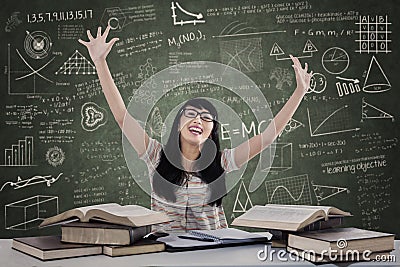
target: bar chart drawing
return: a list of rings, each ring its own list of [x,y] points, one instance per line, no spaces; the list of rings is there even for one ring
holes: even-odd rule
[[[4,152],[4,161],[3,165],[0,165],[1,166],[17,167],[26,166],[35,166],[34,163],[34,150],[33,137],[31,136],[27,136],[22,140],[18,140],[17,144],[15,144],[11,145],[11,148],[6,148]]]

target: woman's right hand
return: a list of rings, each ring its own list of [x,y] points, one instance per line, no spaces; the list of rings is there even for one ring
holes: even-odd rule
[[[93,37],[90,31],[91,30],[87,30],[87,34],[89,41],[87,42],[80,39],[78,41],[85,46],[88,50],[91,58],[95,64],[100,60],[105,60],[112,47],[119,38],[114,38],[110,41],[107,44],[106,40],[110,30],[110,25],[108,25],[103,34],[102,36],[101,31],[101,27],[98,28],[97,34],[96,38]]]

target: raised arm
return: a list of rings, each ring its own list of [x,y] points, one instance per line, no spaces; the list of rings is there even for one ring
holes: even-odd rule
[[[235,162],[238,167],[240,167],[259,153],[272,143],[290,120],[298,107],[309,86],[312,73],[308,73],[308,66],[305,62],[305,68],[303,69],[300,62],[297,57],[290,56],[293,62],[293,67],[295,72],[297,87],[292,95],[284,106],[274,118],[272,122],[268,126],[262,133],[251,138],[247,141],[239,145],[235,150]]]
[[[89,29],[87,33],[89,41],[87,42],[80,39],[78,41],[88,49],[90,56],[95,65],[102,89],[112,113],[119,126],[134,148],[139,155],[142,155],[146,150],[149,138],[145,131],[140,125],[137,120],[132,117],[127,111],[126,107],[119,91],[115,84],[110,72],[106,59],[108,54],[118,38],[114,38],[109,42],[107,44],[106,40],[110,30],[110,26],[108,26],[102,35],[100,26],[98,29],[96,39],[91,34]]]

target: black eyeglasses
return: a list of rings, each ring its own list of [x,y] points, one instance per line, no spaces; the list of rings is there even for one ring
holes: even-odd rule
[[[202,120],[208,122],[212,122],[215,120],[215,116],[208,112],[198,112],[197,110],[191,109],[184,109],[181,111],[185,117],[190,118],[195,118],[199,115]]]

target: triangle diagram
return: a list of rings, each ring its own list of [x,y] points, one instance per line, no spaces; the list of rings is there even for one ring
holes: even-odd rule
[[[366,102],[363,97],[362,104],[362,119],[390,119],[394,120],[394,117],[388,113]]]
[[[313,184],[312,186],[318,202],[322,201],[340,193],[345,192],[349,191],[348,190],[347,188],[330,186],[319,185],[315,185]]]
[[[386,91],[390,89],[391,85],[389,81],[382,68],[376,59],[375,56],[372,56],[365,81],[364,80],[363,91],[367,93],[378,93]]]
[[[276,56],[285,54],[284,52],[277,43],[274,43],[274,44],[271,50],[270,55],[271,56]]]
[[[237,194],[233,209],[233,212],[244,212],[253,207],[253,205],[247,190],[243,181],[244,180],[242,180]]]
[[[318,51],[314,44],[309,40],[308,39],[304,47],[303,52],[303,53],[312,52],[316,52]]]
[[[55,74],[57,75],[60,74],[70,75],[72,74],[79,75],[96,74],[96,70],[92,63],[88,60],[77,50],[76,50],[74,54],[61,66]]]
[[[282,134],[286,133],[289,133],[293,131],[298,128],[303,126],[304,128],[304,124],[292,118],[291,118],[289,122],[286,125],[284,129],[279,135],[279,138]]]

